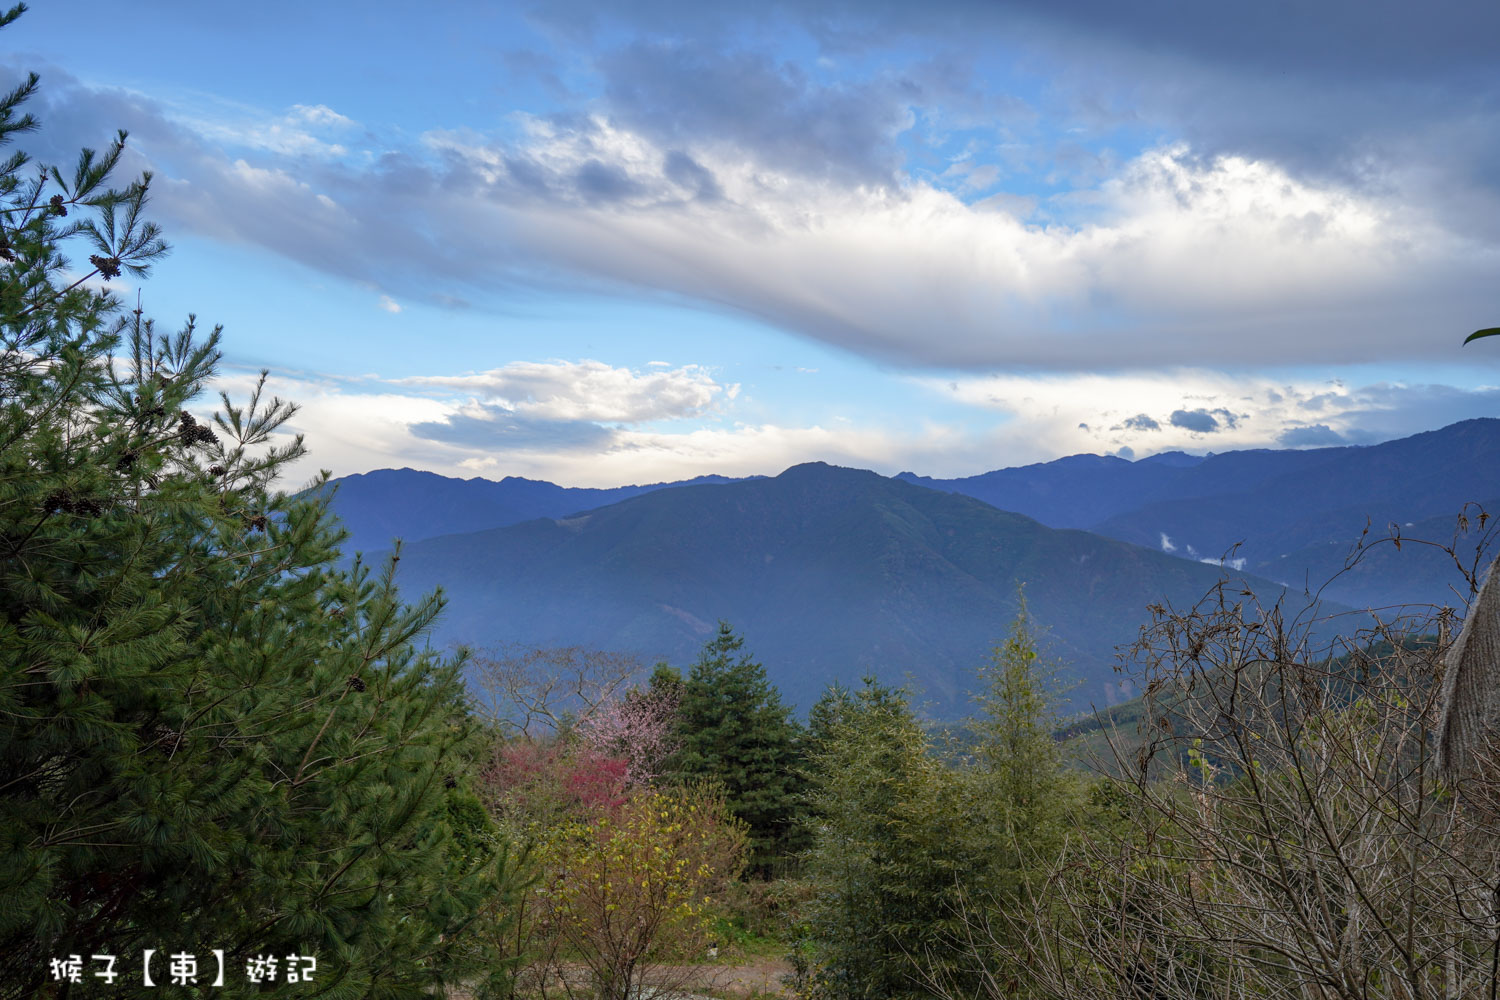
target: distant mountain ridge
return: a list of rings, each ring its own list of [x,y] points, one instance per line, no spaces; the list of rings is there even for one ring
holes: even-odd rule
[[[1014,585],[1025,579],[1034,609],[1087,683],[1082,698],[1107,703],[1123,693],[1109,668],[1113,645],[1131,641],[1149,600],[1197,598],[1222,571],[1210,562],[1232,549],[1233,569],[1257,578],[1257,592],[1316,590],[1334,576],[1322,597],[1358,608],[1432,602],[1462,608],[1468,591],[1451,557],[1411,539],[1452,540],[1457,513],[1471,500],[1500,515],[1500,420],[1473,420],[1385,444],[1300,451],[1238,451],[1200,456],[1169,452],[1137,461],[1084,455],[948,481],[805,464],[774,478],[696,480],[591,491],[518,478],[465,481],[404,469],[336,480],[335,509],[354,533],[344,552],[387,550],[393,537],[406,538],[403,588],[443,586],[452,601],[440,633],[443,640],[588,643],[686,662],[719,617],[747,630],[756,653],[790,671],[777,679],[794,701],[813,696],[830,676],[853,680],[869,669],[896,681],[910,669],[948,711],[961,702],[969,674],[1014,614]],[[1395,522],[1408,544],[1377,546],[1349,572],[1343,562],[1367,522],[1377,539]],[[1471,562],[1500,519],[1481,527],[1470,509],[1470,534],[1457,541]]]
[[[999,507],[1025,513],[1053,527],[1074,527],[1192,558],[1219,559],[1233,548],[1247,570],[1297,586],[1321,584],[1343,566],[1344,557],[1369,521],[1373,537],[1386,537],[1392,522],[1411,536],[1451,540],[1457,515],[1472,501],[1500,515],[1500,419],[1476,419],[1381,444],[1290,451],[1262,450],[1227,452],[1188,462],[1177,458],[1159,463],[1086,455],[959,479],[940,480],[902,474],[910,482],[972,496]],[[1333,599],[1358,605],[1384,605],[1396,601],[1454,603],[1453,585],[1460,579],[1448,557],[1412,546],[1402,555],[1379,554],[1380,573],[1366,567],[1336,580],[1326,593]],[[1480,540],[1477,532],[1459,541],[1471,549]]]
[[[475,478],[463,480],[432,473],[406,468],[398,470],[385,469],[333,479],[328,486],[335,491],[334,509],[351,534],[344,547],[347,553],[388,549],[396,537],[408,541],[448,534],[477,531],[543,517],[561,517],[660,489],[677,486],[737,481],[726,477],[711,475],[684,481],[602,489],[562,487],[549,482],[510,476],[498,481]]]
[[[442,585],[450,600],[437,637],[481,645],[498,642],[593,645],[686,663],[695,655],[719,617],[733,622],[790,700],[805,707],[835,678],[852,683],[868,672],[898,683],[910,673],[941,715],[962,711],[977,668],[1014,618],[1021,582],[1034,619],[1051,630],[1054,649],[1082,683],[1080,704],[1111,700],[1115,647],[1133,641],[1152,601],[1192,604],[1222,578],[1220,569],[1076,530],[1058,530],[965,496],[925,488],[868,472],[813,463],[794,467],[774,478],[657,490],[582,514],[412,542],[403,549],[401,586],[421,591]],[[1278,589],[1272,582],[1247,576],[1243,582],[1271,600]]]

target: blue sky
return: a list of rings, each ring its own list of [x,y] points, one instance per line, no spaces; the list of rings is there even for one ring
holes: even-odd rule
[[[771,474],[808,459],[949,477],[1068,455],[1368,443],[1500,412],[1500,349],[1458,343],[1468,331],[1500,321],[1500,79],[1490,49],[1500,16],[1493,4],[1303,3],[1290,8],[1140,2],[690,4],[686,2],[410,5],[144,2],[130,6],[41,1],[6,34],[0,75],[41,72],[43,131],[28,148],[55,161],[130,129],[130,168],[155,172],[153,209],[176,249],[141,288],[147,312],[171,325],[190,312],[226,328],[225,388],[241,392],[264,366],[278,394],[297,401],[312,455],[298,475],[406,466],[463,476],[523,475],[582,486],[657,481],[703,474]]]

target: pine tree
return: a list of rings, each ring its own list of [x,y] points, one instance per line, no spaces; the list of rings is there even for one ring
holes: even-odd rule
[[[710,780],[723,788],[730,811],[748,826],[751,846],[750,871],[764,877],[782,869],[798,849],[802,826],[798,820],[802,793],[798,751],[800,731],[776,689],[768,681],[764,667],[743,650],[744,641],[727,622],[720,622],[718,633],[708,643],[682,683],[678,714],[679,749],[673,768],[685,780]],[[663,673],[652,682],[670,686],[670,675]]]
[[[954,983],[982,981],[1017,984],[1027,981],[1031,960],[1018,915],[1045,912],[1049,905],[1045,884],[1048,874],[1058,869],[1073,820],[1085,813],[1086,789],[1080,775],[1065,766],[1057,733],[1058,669],[1044,657],[1040,632],[1030,619],[1023,591],[1019,598],[1019,611],[1008,632],[979,671],[982,688],[976,699],[981,712],[975,723],[975,765],[964,773],[981,820],[975,833],[987,846],[981,874],[968,885],[964,926],[956,935],[968,945],[968,958],[948,974]],[[1012,985],[1008,992],[1019,997],[1019,985]]]
[[[851,703],[851,692],[835,679],[809,711],[805,741],[807,756],[811,757],[826,747],[836,728],[843,721]]]
[[[484,958],[468,930],[481,903],[495,893],[494,871],[506,854],[464,787],[474,744],[457,662],[417,647],[442,605],[437,594],[407,606],[394,588],[394,566],[337,570],[339,533],[323,500],[298,502],[272,488],[279,469],[305,454],[300,437],[276,445],[274,436],[296,409],[257,388],[246,406],[224,405],[210,425],[188,412],[216,374],[220,330],[159,335],[152,322],[96,286],[126,274],[140,279],[167,248],[145,216],[149,176],[119,189],[108,185],[127,138],[122,133],[103,155],[84,150],[73,172],[37,168],[19,151],[0,164],[0,996],[145,996],[138,964],[146,947],[196,953],[207,972],[212,948],[225,950],[225,997],[260,992],[245,977],[246,962],[256,955],[315,956],[318,968],[306,996],[420,996]],[[0,100],[0,145],[38,127],[22,107],[38,86],[34,75]],[[52,986],[49,960],[78,954],[85,963],[82,984]],[[120,956],[112,987],[92,977],[92,954]],[[81,243],[92,267],[71,266],[63,250]]]

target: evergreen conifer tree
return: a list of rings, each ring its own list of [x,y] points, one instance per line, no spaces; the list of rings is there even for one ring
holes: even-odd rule
[[[866,677],[863,687],[829,698],[827,728],[811,759],[812,790],[809,797],[818,830],[802,871],[814,895],[805,918],[815,957],[811,995],[843,999],[928,997],[938,986],[968,996],[975,983],[967,947],[961,940],[964,901],[971,893],[982,898],[987,879],[989,846],[981,803],[962,775],[936,756],[904,693]]]
[[[103,155],[84,150],[73,172],[37,168],[19,151],[0,164],[0,997],[160,995],[142,984],[143,950],[158,949],[158,983],[169,951],[196,954],[203,988],[218,974],[212,950],[225,952],[223,997],[264,993],[245,973],[256,956],[316,958],[311,984],[281,985],[301,996],[416,996],[468,972],[483,958],[466,929],[496,888],[493,873],[505,855],[464,784],[474,744],[457,662],[417,646],[442,604],[437,594],[407,606],[393,586],[394,557],[380,569],[335,569],[340,535],[323,500],[296,501],[272,488],[279,469],[305,453],[300,437],[278,444],[273,437],[295,409],[256,390],[246,406],[224,405],[210,425],[189,413],[215,374],[220,333],[187,327],[169,336],[97,284],[145,273],[167,248],[145,214],[149,176],[119,189],[108,185],[125,143],[123,132]],[[0,145],[38,127],[22,106],[38,87],[34,76],[0,99]],[[79,983],[57,982],[51,959],[83,958]],[[98,953],[117,956],[113,985],[96,977]],[[88,255],[88,268],[71,265],[63,252],[77,246]],[[0,17],[2,27],[25,10],[20,5]]]
[[[763,877],[779,870],[800,847],[802,781],[799,768],[799,729],[777,691],[768,681],[764,667],[743,650],[744,641],[727,622],[720,622],[718,632],[706,645],[682,684],[678,713],[679,748],[673,768],[682,779],[713,781],[723,788],[730,811],[748,826],[751,847],[750,870]],[[654,683],[670,684],[670,676],[663,674]]]
[[[843,721],[851,703],[851,692],[835,679],[809,711],[804,742],[805,757],[811,759],[827,747],[838,725]]]
[[[983,686],[977,700],[982,712],[975,726],[978,738],[976,779],[989,805],[1000,869],[1009,874],[1007,892],[1020,892],[1025,878],[1054,860],[1064,834],[1066,812],[1080,806],[1081,785],[1064,765],[1061,748],[1056,739],[1056,671],[1045,658],[1022,593],[1018,613],[1005,639],[994,648],[989,662],[979,670]]]

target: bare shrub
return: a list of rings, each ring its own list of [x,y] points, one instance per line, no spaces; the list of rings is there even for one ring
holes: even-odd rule
[[[1321,651],[1309,639],[1318,623],[1284,621],[1281,607],[1260,608],[1252,596],[1223,585],[1187,612],[1157,606],[1135,650],[1144,665],[1147,701],[1143,731],[1134,745],[1114,733],[1114,775],[1101,792],[1115,812],[1053,877],[1033,918],[1029,942],[1039,991],[1057,997],[1140,997],[1434,998],[1495,996],[1500,937],[1500,830],[1440,780],[1433,747],[1439,717],[1449,617],[1442,612],[1381,618]]]
[[[539,739],[551,736],[588,717],[623,694],[642,673],[642,663],[631,655],[576,646],[549,648],[510,645],[475,651],[470,660],[470,678],[481,710],[508,735]]]

